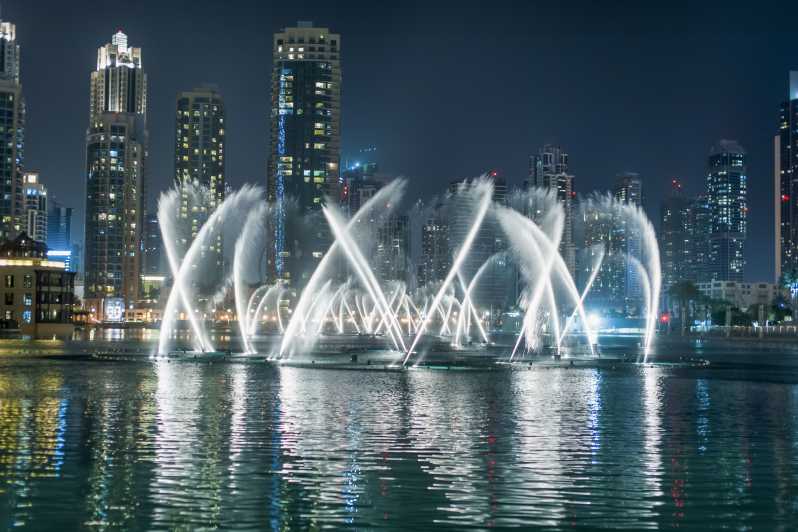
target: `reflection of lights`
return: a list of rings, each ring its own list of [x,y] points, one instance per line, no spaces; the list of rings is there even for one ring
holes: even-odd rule
[[[602,321],[601,317],[597,314],[595,313],[591,313],[588,317],[588,321],[591,328],[595,329],[600,326]]]

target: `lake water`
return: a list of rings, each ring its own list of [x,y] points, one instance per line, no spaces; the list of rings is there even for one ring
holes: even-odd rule
[[[32,530],[94,528],[151,529],[238,528],[242,529],[383,528],[595,527],[672,528],[794,529],[798,524],[798,391],[795,378],[773,371],[628,366],[617,369],[541,369],[506,371],[411,371],[395,373],[288,368],[262,364],[207,364],[4,358],[0,358],[0,528],[24,527]]]

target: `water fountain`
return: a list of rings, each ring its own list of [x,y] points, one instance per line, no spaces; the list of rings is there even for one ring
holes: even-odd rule
[[[319,339],[341,338],[348,343],[380,346],[399,367],[423,364],[430,345],[448,345],[452,351],[479,351],[492,344],[477,288],[496,264],[516,267],[521,284],[518,304],[523,312],[520,329],[505,354],[510,361],[550,348],[559,356],[593,355],[599,339],[586,309],[594,282],[605,265],[606,243],[591,249],[592,263],[584,269],[590,275],[578,285],[561,252],[567,215],[554,192],[535,189],[514,195],[505,204],[494,203],[492,182],[484,177],[459,187],[447,200],[454,198],[468,201],[450,202],[469,223],[453,254],[451,266],[439,282],[411,288],[404,281],[381,281],[369,259],[377,228],[401,201],[407,183],[396,179],[379,190],[349,220],[331,201],[321,210],[331,231],[332,243],[302,290],[290,299],[282,283],[263,283],[262,256],[272,243],[266,222],[277,209],[266,203],[258,187],[245,187],[233,193],[211,214],[185,252],[176,247],[178,201],[185,190],[173,190],[160,197],[159,216],[174,284],[165,308],[157,353],[168,354],[181,311],[189,326],[194,353],[216,353],[214,345],[193,304],[195,296],[192,290],[198,257],[211,238],[226,227],[240,227],[232,253],[231,287],[237,316],[236,332],[243,356],[261,354],[272,359],[286,361],[313,354]],[[640,284],[645,325],[642,336],[644,357],[650,350],[655,332],[661,278],[658,250],[653,227],[640,209],[600,195],[583,202],[583,209],[598,209],[641,244],[624,249],[627,266]],[[488,257],[475,271],[463,269],[479,233],[493,230],[508,246]],[[278,343],[264,354],[255,342],[262,323],[269,323]],[[584,340],[582,351],[572,351]]]

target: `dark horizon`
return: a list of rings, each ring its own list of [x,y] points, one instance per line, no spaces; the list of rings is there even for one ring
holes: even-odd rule
[[[749,214],[746,279],[773,280],[773,138],[777,130],[779,104],[787,98],[789,70],[796,67],[789,24],[797,8],[718,4],[695,5],[685,2],[638,5],[629,2],[600,8],[580,1],[556,6],[466,3],[455,10],[418,4],[383,6],[352,2],[341,8],[307,1],[288,8],[251,2],[145,2],[125,12],[103,3],[3,2],[2,19],[15,23],[22,52],[22,84],[27,103],[26,168],[38,169],[53,196],[76,209],[75,230],[82,242],[84,191],[85,131],[88,121],[88,81],[98,50],[119,27],[128,34],[130,45],[142,48],[143,66],[149,77],[150,201],[172,183],[174,102],[178,92],[207,82],[219,86],[227,104],[227,180],[233,186],[266,182],[272,33],[305,19],[341,34],[343,75],[342,161],[363,147],[376,146],[382,172],[409,177],[411,196],[429,196],[443,191],[449,181],[496,169],[514,186],[526,178],[528,157],[546,142],[559,143],[569,154],[578,193],[609,189],[617,173],[634,170],[643,176],[645,204],[649,216],[658,226],[659,202],[673,177],[680,177],[690,195],[701,191],[710,147],[723,137],[739,141],[748,152]]]

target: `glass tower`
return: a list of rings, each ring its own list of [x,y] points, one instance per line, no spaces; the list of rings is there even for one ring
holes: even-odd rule
[[[121,298],[127,308],[131,308],[139,297],[140,277],[142,265],[142,241],[146,192],[145,167],[147,156],[146,103],[146,74],[142,71],[141,49],[128,47],[127,36],[119,30],[112,38],[112,42],[99,48],[96,69],[91,73],[89,127],[87,132],[86,159],[87,195],[85,233],[85,298],[102,301],[108,298]]]
[[[15,35],[15,24],[0,20],[0,189],[0,240],[14,238],[24,227],[23,165],[24,157],[25,105],[20,82],[20,48]]]
[[[711,149],[708,161],[707,184],[707,197],[711,220],[710,227],[708,274],[709,280],[726,281],[742,281],[745,264],[744,247],[747,234],[747,175],[745,150],[734,140],[721,140]]]
[[[268,261],[271,275],[296,287],[301,287],[307,280],[329,246],[331,238],[320,212],[327,196],[338,197],[340,186],[340,110],[341,90],[340,35],[333,33],[327,28],[315,27],[309,22],[300,22],[295,26],[274,34],[271,113],[271,141],[267,175],[267,198],[277,206],[274,224],[274,245],[269,254]],[[318,216],[319,220],[304,224],[289,223],[287,204],[294,201],[299,212],[306,221]]]
[[[175,133],[175,183],[181,189],[180,222],[181,251],[185,252],[210,214],[225,200],[225,111],[222,97],[216,89],[207,87],[181,93],[177,95]],[[211,295],[222,282],[224,271],[222,236],[220,231],[210,241],[210,245],[202,250],[196,267],[203,267],[203,274],[197,277],[203,279],[202,285],[197,287],[203,295]]]
[[[775,221],[775,277],[777,282],[782,275],[788,276],[793,284],[798,277],[798,190],[796,186],[796,178],[798,178],[798,71],[791,71],[790,78],[788,99],[780,105],[779,130],[774,139],[775,177],[775,199],[774,203]]]

